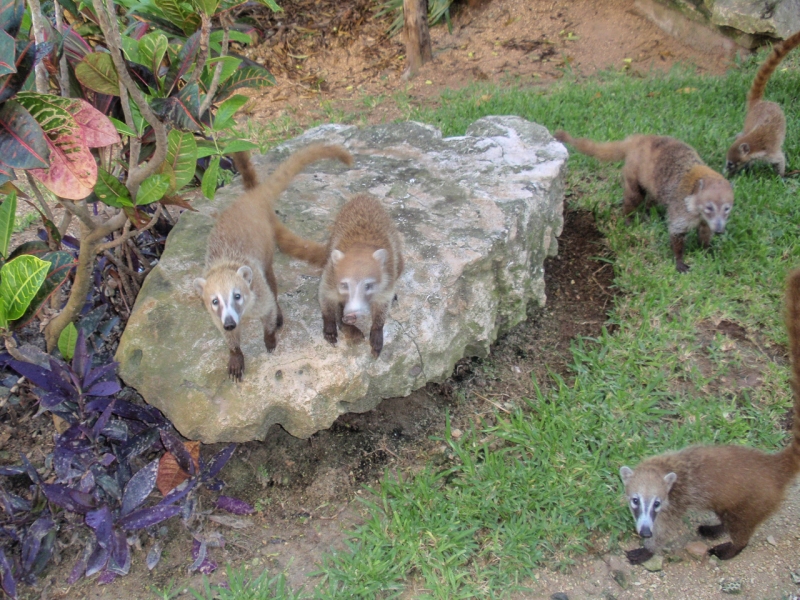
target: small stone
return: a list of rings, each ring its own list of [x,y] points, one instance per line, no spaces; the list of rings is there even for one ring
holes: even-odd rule
[[[770,535],[766,538],[768,543],[773,546],[777,546],[777,543],[774,537]]]
[[[607,589],[604,589],[602,595],[602,599],[605,600],[618,600],[617,596],[611,591]]]
[[[708,548],[703,542],[697,541],[689,543],[685,546],[685,550],[694,558],[698,559],[702,559],[707,553]]]
[[[742,593],[742,584],[739,580],[725,579],[721,582],[720,589],[723,593],[730,594],[734,595]]]
[[[567,594],[562,592],[559,592],[555,593],[550,596],[550,600],[569,600],[569,598]]]
[[[798,570],[790,573],[791,578],[792,582],[798,585],[800,585],[800,570]]]
[[[611,573],[614,580],[622,589],[627,589],[630,583],[629,574],[625,570],[619,569],[612,569]]]
[[[458,429],[459,428],[455,428],[451,430],[451,437],[455,440],[457,440],[461,438],[463,434],[462,430]]]
[[[643,563],[642,562],[642,566],[647,570],[653,572],[657,572],[662,570],[664,561],[663,557],[659,555],[655,555]]]

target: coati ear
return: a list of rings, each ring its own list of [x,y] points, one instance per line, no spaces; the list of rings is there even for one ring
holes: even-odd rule
[[[194,279],[193,283],[195,291],[197,295],[202,297],[205,284],[206,284],[206,279],[198,277]]]
[[[381,266],[384,266],[389,253],[384,249],[377,249],[373,254],[373,258],[381,264]]]
[[[750,153],[750,147],[748,143],[741,143],[739,147],[740,152],[745,156]]]
[[[247,283],[249,285],[252,283],[253,273],[251,268],[247,265],[243,265],[237,270],[237,274],[243,278]]]
[[[344,257],[344,253],[337,249],[333,249],[330,256],[333,265],[335,265]]]
[[[619,471],[622,482],[626,485],[630,479],[633,475],[633,470],[626,466],[622,466]]]
[[[670,492],[669,491],[677,479],[677,475],[673,472],[671,472],[664,476],[664,483],[665,483],[667,487],[667,491]]]

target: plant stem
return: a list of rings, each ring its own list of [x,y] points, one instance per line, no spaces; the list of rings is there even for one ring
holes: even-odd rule
[[[39,0],[28,0],[31,16],[31,20],[34,38],[35,43],[37,47],[45,42],[44,25],[44,21]],[[41,94],[47,94],[49,91],[49,78],[44,64],[40,61],[35,67],[35,79],[36,91]]]

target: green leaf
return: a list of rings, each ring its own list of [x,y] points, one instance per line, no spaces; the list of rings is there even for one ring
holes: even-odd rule
[[[13,192],[7,196],[0,207],[0,255],[7,259],[9,241],[14,229],[17,200],[16,193]]]
[[[222,154],[226,155],[238,152],[249,150],[259,149],[259,146],[257,144],[244,140],[231,140],[223,147]]]
[[[229,40],[235,42],[242,44],[247,45],[254,43],[253,37],[250,35],[234,29],[229,29]],[[209,44],[221,44],[224,33],[222,30],[218,30],[211,33],[209,37]]]
[[[71,271],[77,264],[71,253],[65,251],[51,252],[46,248],[41,248],[38,244],[26,244],[22,246],[27,246],[23,255],[36,255],[48,263],[49,267],[43,283],[29,304],[23,315],[10,325],[16,329],[28,323],[37,313],[43,304],[63,285]],[[15,250],[12,255],[16,254],[22,247]]]
[[[206,15],[211,16],[215,13],[219,0],[192,0],[192,4],[200,11],[204,12]]]
[[[147,125],[146,121],[141,113],[141,111],[136,103],[133,99],[129,97],[129,102],[131,113],[132,118],[137,132],[137,137],[142,137],[144,130]]]
[[[273,0],[256,0],[260,3],[270,8],[274,12],[283,12],[283,9]]]
[[[70,322],[61,333],[58,340],[58,347],[63,358],[68,361],[71,360],[74,354],[78,333],[77,329],[74,324],[75,323]]]
[[[0,271],[0,313],[5,321],[17,319],[23,315],[41,286],[51,264],[34,256],[28,255],[22,255],[3,265]]]
[[[236,124],[233,118],[234,114],[250,99],[242,95],[234,95],[222,103],[218,109],[213,122],[213,130],[217,131],[231,127]]]
[[[117,178],[98,166],[98,178],[94,188],[95,195],[104,203],[110,206],[119,208],[128,207],[133,207],[133,202],[127,189]]]
[[[140,63],[148,67],[156,77],[158,77],[159,69],[162,62],[168,46],[168,41],[166,36],[159,32],[151,32],[144,36],[139,41],[139,52],[142,62]]]
[[[14,38],[4,31],[0,31],[0,75],[15,73],[17,71],[14,59],[15,59],[16,49]]]
[[[119,80],[111,55],[106,52],[100,52],[96,51],[86,55],[75,67],[75,74],[78,80],[86,87],[96,92],[113,96],[117,96],[120,94],[119,87]]]
[[[200,140],[197,144],[197,158],[198,160],[205,157],[220,153],[216,144],[212,141]]]
[[[223,57],[216,57],[207,61],[201,80],[204,86],[205,90],[209,89],[217,63],[222,62],[223,64],[218,85],[221,85],[231,77],[238,68],[242,61],[241,59],[229,56]]]
[[[225,84],[220,87],[215,100],[226,98],[235,90],[242,87],[257,88],[275,84],[275,79],[267,70],[261,67],[251,66],[246,66],[235,71]]]
[[[136,205],[146,205],[160,200],[170,188],[170,180],[168,176],[161,174],[155,174],[144,180],[140,186],[136,199]]]
[[[168,147],[166,159],[162,166],[167,166],[171,168],[175,179],[172,191],[176,191],[189,184],[194,176],[197,157],[197,145],[193,135],[191,133],[181,132],[174,129],[169,132],[168,139]]]
[[[144,64],[139,53],[139,41],[127,36],[122,36],[121,40],[122,44],[122,49],[128,61],[140,64]]]
[[[130,137],[137,137],[137,133],[125,123],[119,120],[109,116],[109,119],[115,127],[117,131],[120,135],[126,135]]]
[[[186,16],[179,4],[178,0],[155,0],[155,4],[169,21],[181,29],[183,29],[186,20]]]
[[[217,186],[220,158],[219,156],[212,158],[202,178],[201,187],[202,193],[209,199],[213,199]]]

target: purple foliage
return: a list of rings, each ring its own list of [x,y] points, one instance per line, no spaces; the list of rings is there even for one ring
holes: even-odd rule
[[[207,555],[207,543],[204,541],[199,541],[195,538],[193,541],[192,554],[194,561],[189,568],[189,572],[193,572],[197,571],[203,574],[209,574],[214,572],[218,567],[217,563],[209,558]]]
[[[227,512],[238,515],[245,515],[252,514],[254,511],[253,507],[243,500],[227,496],[222,495],[217,499],[216,507]]]

